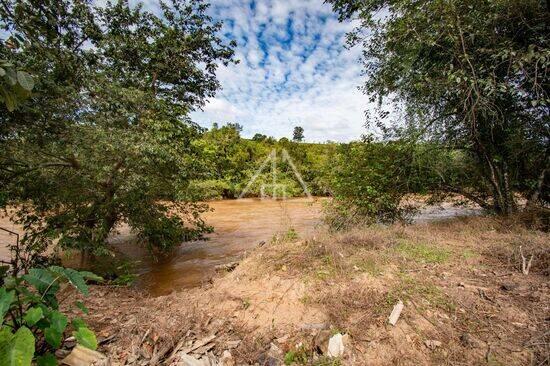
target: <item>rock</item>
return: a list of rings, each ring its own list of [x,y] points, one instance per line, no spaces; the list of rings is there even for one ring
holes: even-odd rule
[[[226,350],[225,350],[222,355],[220,359],[220,366],[235,366],[236,364],[234,359],[230,351]]]
[[[241,342],[241,340],[233,340],[231,341],[227,341],[226,343],[226,347],[229,349],[233,349],[238,347]]]
[[[504,283],[501,285],[501,289],[505,291],[512,291],[518,287],[518,285],[517,284],[509,283]]]
[[[268,352],[268,356],[269,356],[276,359],[282,359],[284,354],[282,350],[276,345],[273,343],[271,343],[270,348]]]
[[[206,366],[210,364],[209,360],[203,359],[198,359],[190,355],[184,353],[180,353],[178,356],[179,360],[176,365],[181,366]]]
[[[436,348],[441,346],[442,344],[440,341],[436,340],[426,340],[424,343],[427,348],[431,350],[435,350]]]
[[[71,352],[70,354],[61,361],[61,363],[71,366],[108,366],[110,363],[108,358],[103,354],[99,352],[77,345]]]
[[[400,300],[394,307],[389,317],[388,321],[393,327],[396,324],[404,307],[404,305],[402,301]]]
[[[327,356],[332,357],[341,357],[344,353],[346,344],[349,343],[349,335],[343,335],[338,333],[330,337],[328,344],[327,352]]]
[[[475,348],[480,347],[482,346],[478,340],[468,333],[464,333],[460,336],[460,340],[463,346],[466,347]]]
[[[258,244],[258,247],[261,247],[265,245],[266,243],[266,241],[262,241],[264,240],[260,241]]]
[[[232,272],[239,264],[239,262],[232,262],[228,263],[215,266],[215,271],[218,272]]]

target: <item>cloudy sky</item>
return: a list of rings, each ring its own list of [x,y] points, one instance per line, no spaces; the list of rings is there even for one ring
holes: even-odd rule
[[[364,112],[368,99],[356,89],[361,83],[360,49],[344,49],[345,33],[351,29],[351,25],[338,22],[330,7],[321,0],[211,0],[212,6],[209,13],[216,19],[224,21],[223,35],[238,42],[237,54],[240,64],[219,69],[218,76],[223,88],[209,103],[202,112],[195,112],[192,117],[203,126],[209,127],[214,123],[237,122],[244,126],[243,136],[249,137],[256,133],[261,133],[279,138],[284,136],[291,137],[294,125],[304,126],[306,141],[347,141],[359,138],[364,131]]]

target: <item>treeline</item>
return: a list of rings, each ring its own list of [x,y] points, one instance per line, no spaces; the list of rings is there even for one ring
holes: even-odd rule
[[[342,200],[355,202],[368,201],[373,204],[372,210],[387,211],[391,205],[400,206],[400,199],[408,193],[437,194],[450,187],[461,187],[465,189],[475,183],[471,162],[468,156],[459,150],[446,150],[443,145],[427,142],[413,142],[403,139],[387,141],[376,140],[371,137],[364,137],[359,141],[347,143],[306,143],[293,141],[286,138],[279,139],[257,134],[250,140],[240,136],[241,128],[239,124],[230,123],[221,127],[216,124],[209,130],[205,130],[193,143],[200,157],[202,173],[200,178],[194,180],[178,195],[182,199],[202,200],[262,196],[262,192],[267,196],[286,197],[298,197],[307,194],[299,182],[302,178],[310,195],[335,197]],[[275,181],[273,175],[275,169]]]
[[[285,138],[277,139],[257,134],[251,139],[246,139],[240,136],[242,128],[237,124],[230,123],[220,127],[216,124],[209,130],[204,131],[200,137],[192,143],[199,155],[201,174],[199,179],[192,180],[186,189],[180,192],[178,199],[204,200],[245,197],[258,197],[262,195],[273,197],[296,197],[306,195],[299,179],[304,182],[308,192],[315,196],[327,196],[331,192],[329,179],[332,160],[338,145],[330,142],[321,144],[297,142]]]

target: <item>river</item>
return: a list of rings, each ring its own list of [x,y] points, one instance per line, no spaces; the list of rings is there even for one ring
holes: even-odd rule
[[[204,215],[208,224],[214,227],[214,233],[207,235],[207,240],[196,241],[184,243],[167,255],[160,257],[154,257],[142,246],[138,244],[135,236],[126,225],[118,228],[118,233],[109,240],[119,257],[125,258],[134,264],[132,271],[138,274],[135,285],[154,296],[163,295],[178,290],[197,286],[208,281],[215,273],[215,266],[240,259],[245,252],[254,248],[262,241],[269,242],[276,235],[283,235],[293,228],[301,239],[312,235],[321,222],[322,199],[307,199],[297,198],[282,201],[249,199],[214,201],[209,203],[213,211]],[[422,210],[414,221],[423,222],[445,219],[456,216],[474,215],[480,213],[478,209],[455,207],[451,205],[430,206]],[[66,265],[78,265],[81,259],[76,255],[63,258]],[[0,221],[0,226],[17,231],[19,228],[5,218]],[[12,237],[0,232],[0,243],[14,241]],[[4,245],[0,250],[0,257],[6,258],[10,255]]]

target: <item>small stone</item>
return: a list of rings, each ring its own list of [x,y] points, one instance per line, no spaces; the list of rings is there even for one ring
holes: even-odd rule
[[[99,352],[77,345],[68,356],[64,358],[61,362],[64,364],[71,366],[80,366],[101,365],[109,365],[109,359],[103,354]]]
[[[501,289],[505,291],[512,291],[518,287],[518,285],[510,283],[504,283],[501,285]]]
[[[220,359],[220,366],[235,366],[236,364],[234,359],[230,351],[226,350],[225,350],[222,355]]]
[[[436,348],[441,346],[442,344],[440,341],[436,340],[426,340],[424,343],[427,348],[431,350],[435,350]]]
[[[338,333],[334,335],[329,339],[328,346],[327,355],[330,357],[340,357],[344,354],[345,348],[345,343],[349,340],[349,336],[345,335],[345,336],[339,333]]]
[[[465,333],[460,336],[460,340],[463,346],[468,347],[472,347],[470,348],[476,347],[478,343],[477,342],[469,333]]]

